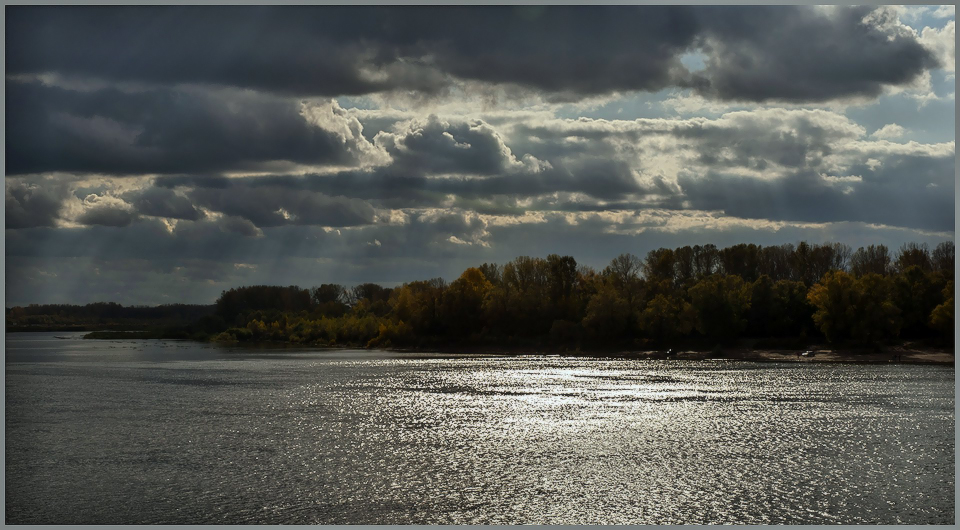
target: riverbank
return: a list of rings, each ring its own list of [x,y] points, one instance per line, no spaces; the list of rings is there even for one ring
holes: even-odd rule
[[[689,360],[724,359],[760,362],[808,362],[861,363],[946,364],[953,365],[955,361],[954,350],[945,348],[938,348],[906,342],[902,344],[884,346],[880,352],[869,349],[838,348],[827,346],[813,346],[807,350],[754,348],[744,345],[726,348],[700,349],[678,349],[669,354],[664,350],[567,349],[551,347],[472,345],[448,345],[416,348],[377,348],[386,351],[401,353],[444,354],[485,356],[555,355],[561,357],[584,357],[607,358]],[[100,331],[86,334],[82,338],[94,340],[191,340],[187,337],[165,335],[148,332]],[[320,350],[366,349],[356,345],[330,346],[308,345],[278,342],[258,343],[242,343],[248,346],[259,346],[275,348],[314,348]],[[802,356],[803,351],[814,351],[813,356]]]
[[[638,351],[628,350],[618,351],[562,350],[514,348],[455,347],[441,349],[389,348],[385,350],[403,353],[451,353],[461,355],[490,355],[509,356],[532,355],[555,355],[561,357],[589,357],[658,360],[737,360],[759,362],[850,363],[944,364],[954,365],[954,352],[943,349],[903,346],[886,347],[882,352],[835,349],[816,349],[813,356],[803,356],[801,350],[757,350],[746,348],[734,348],[706,351],[691,350],[674,352],[669,354],[661,350]]]
[[[898,346],[885,349],[883,352],[870,352],[826,349],[818,350],[810,357],[803,357],[799,351],[785,350],[755,350],[737,349],[724,351],[719,354],[699,352],[684,352],[677,355],[677,359],[698,359],[713,358],[734,359],[761,362],[795,362],[844,363],[887,363],[891,362],[909,364],[928,363],[954,365],[954,354],[951,352],[926,348],[920,349]]]

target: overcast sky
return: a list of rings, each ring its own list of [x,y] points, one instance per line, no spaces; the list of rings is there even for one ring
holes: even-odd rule
[[[354,7],[6,7],[6,304],[116,302],[127,304],[212,303],[223,289],[247,284],[396,283],[440,276],[452,281],[466,267],[527,255],[568,254],[587,265],[602,267],[619,253],[695,244],[843,242],[853,246],[953,240],[955,212],[955,12],[953,6],[863,7]]]

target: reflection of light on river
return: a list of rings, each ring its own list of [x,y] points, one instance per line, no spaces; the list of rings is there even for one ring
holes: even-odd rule
[[[843,523],[953,522],[953,367],[847,366],[533,358],[432,358],[361,352],[274,354],[185,350],[98,351],[89,341],[77,341],[55,359],[41,343],[32,355],[51,362],[31,362],[29,352],[18,351],[7,365],[7,486],[7,502],[24,521],[92,522],[325,523]]]

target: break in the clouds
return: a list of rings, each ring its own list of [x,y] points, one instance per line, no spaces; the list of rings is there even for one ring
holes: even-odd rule
[[[7,304],[115,300],[126,303],[211,302],[223,288],[248,283],[399,282],[442,275],[450,280],[467,266],[528,254],[569,253],[587,265],[602,266],[617,254],[699,243],[842,241],[851,245],[935,242],[954,238],[955,148],[955,14],[949,6],[865,7],[718,6],[336,7],[145,7],[17,6],[6,9],[6,182]]]

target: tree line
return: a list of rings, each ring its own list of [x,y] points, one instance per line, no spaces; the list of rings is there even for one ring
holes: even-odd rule
[[[31,304],[27,306],[17,306],[6,309],[6,326],[8,331],[26,330],[117,329],[142,329],[149,326],[185,326],[214,315],[214,305],[170,304],[155,306],[125,306],[112,302],[97,302],[84,305],[58,304]]]
[[[547,346],[564,349],[730,344],[744,337],[763,339],[770,346],[798,347],[812,341],[875,346],[899,339],[917,339],[953,345],[954,243],[945,241],[931,250],[924,244],[906,243],[893,255],[883,244],[853,249],[846,245],[801,243],[772,246],[740,244],[724,248],[709,245],[654,249],[642,258],[625,252],[600,270],[578,264],[572,256],[519,257],[505,264],[486,263],[469,268],[450,284],[441,279],[409,282],[393,288],[367,283],[351,287],[326,283],[308,290],[300,287],[250,286],[226,290],[216,302],[216,323],[226,328],[214,338],[226,341],[284,341],[309,344],[379,347],[437,347],[457,345]]]

